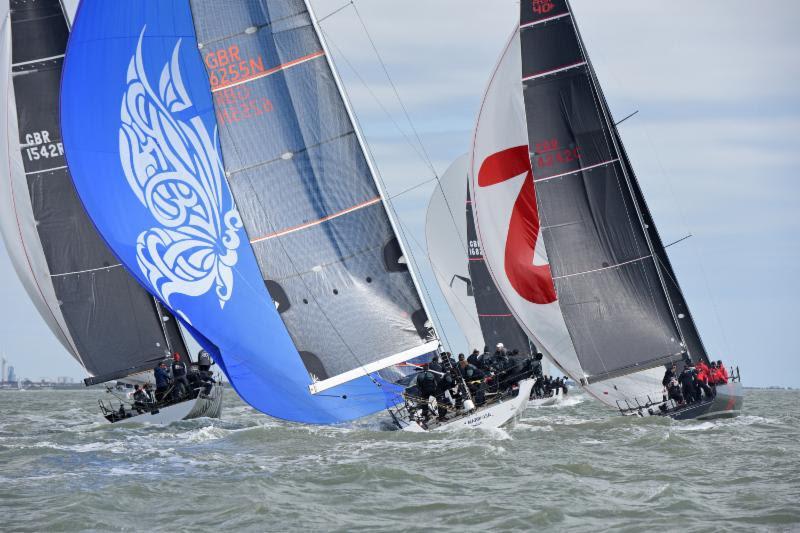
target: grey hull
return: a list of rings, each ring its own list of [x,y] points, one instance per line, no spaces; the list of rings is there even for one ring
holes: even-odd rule
[[[741,382],[737,382],[716,386],[716,395],[710,400],[701,402],[672,410],[664,415],[679,420],[686,420],[691,419],[706,420],[720,418],[732,418],[738,416],[741,411],[743,403],[743,388]]]

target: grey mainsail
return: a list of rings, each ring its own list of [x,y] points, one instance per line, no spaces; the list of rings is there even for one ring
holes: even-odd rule
[[[278,1],[256,0],[227,3],[224,11],[212,0],[191,0],[198,41],[211,84],[226,175],[267,288],[312,380],[315,393],[373,370],[432,352],[438,345],[404,251],[331,64],[305,1],[299,0]]]

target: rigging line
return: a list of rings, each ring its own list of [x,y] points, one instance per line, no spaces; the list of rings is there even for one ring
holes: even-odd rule
[[[420,282],[416,277],[414,268],[417,264],[413,252],[407,251],[403,241],[398,233],[398,224],[396,212],[391,201],[387,199],[386,186],[377,166],[369,144],[366,139],[361,133],[359,119],[350,103],[344,86],[337,73],[336,66],[332,60],[329,52],[323,31],[313,16],[313,10],[308,0],[303,0],[312,19],[312,23],[322,46],[326,53],[326,60],[330,71],[349,120],[353,124],[362,154],[369,170],[369,174],[373,181],[374,185],[383,199],[384,210],[393,233],[397,240],[403,255],[407,254],[411,261],[407,263],[408,272],[427,319],[426,324],[431,321],[431,331],[433,339],[440,342],[426,301],[423,297],[420,288]],[[424,340],[428,340],[427,331]]]
[[[430,256],[427,251],[416,238],[409,228],[409,234],[411,235],[412,243],[416,245],[418,249],[424,253],[429,260],[428,262],[435,274],[437,273],[446,278],[446,274],[441,271],[430,258]],[[459,298],[457,300],[460,306],[466,313],[466,314],[475,325],[480,329],[480,323],[475,319],[470,311]],[[437,313],[437,319],[441,322],[434,306],[434,312]],[[470,340],[466,339],[468,346]],[[446,336],[442,327],[443,334]],[[404,224],[401,220],[400,224]],[[447,345],[450,345],[449,340]],[[466,332],[464,337],[466,338]]]
[[[453,210],[448,200],[438,175],[435,169],[420,151],[418,147],[414,144],[407,134],[400,126],[388,110],[348,59],[341,49],[334,41],[330,39],[329,35],[323,31],[323,35],[328,42],[333,45],[337,52],[339,57],[341,57],[375,101],[409,145],[434,174],[433,178],[390,197],[386,200],[391,200],[431,181],[436,180],[438,187],[442,193],[444,202],[447,207],[452,222],[455,228],[459,227],[456,222]],[[466,243],[459,232],[457,232],[463,249],[468,255],[468,248]]]
[[[410,192],[423,186],[439,178],[433,177],[415,185],[408,188],[398,193],[392,195],[387,198],[391,200]]]
[[[414,133],[420,146],[418,147],[414,144],[405,131],[397,122],[351,62],[347,58],[339,46],[330,38],[329,34],[320,28],[326,40],[333,45],[339,55],[345,62],[360,82],[367,90],[374,100],[389,119],[408,144],[432,172],[434,176],[432,179],[387,198],[389,200],[406,193],[435,179],[441,192],[452,222],[455,228],[459,227],[455,220],[455,216],[445,193],[438,174],[429,157],[401,99],[375,46],[363,21],[359,15],[364,30],[371,42],[379,61],[382,65],[387,78],[392,86],[399,102]],[[468,248],[460,233],[457,233],[463,249],[468,255]],[[357,11],[355,4],[351,0],[350,5]]]
[[[330,36],[328,33],[323,30],[323,34],[327,42],[331,44],[336,49],[338,57],[341,57],[360,82],[367,90],[374,100],[389,119],[397,130],[403,137],[408,144],[424,164],[430,168],[435,173],[435,171],[427,162],[424,155],[404,130],[400,126],[388,110],[359,73],[352,63],[348,59],[342,50]]]
[[[690,234],[689,228],[686,215],[683,204],[678,201],[678,197],[675,191],[674,185],[671,174],[666,171],[652,138],[650,134],[650,130],[645,121],[643,130],[660,169],[662,177],[666,178],[673,204],[677,206],[681,223],[686,231]],[[711,291],[707,273],[704,266],[703,255],[699,252],[700,247],[696,245],[691,245],[694,251],[694,255],[701,259],[697,261],[704,283],[708,297],[711,302],[717,324],[723,340],[726,350],[731,353],[728,338],[720,318],[716,300],[715,300]],[[607,61],[603,61],[606,65],[605,69],[620,87],[625,85],[611,67],[611,62]],[[602,56],[601,52],[594,52]]]
[[[418,132],[413,123],[406,107],[400,96],[396,86],[393,81],[372,37],[368,30],[366,25],[354,1],[351,1],[354,11],[366,35],[387,79],[388,80],[408,122],[427,160],[428,164],[434,173],[434,175],[438,175],[432,162],[430,157],[427,152]]]
[[[639,110],[636,110],[620,120],[615,123],[615,126],[618,126],[627,120],[631,118],[639,113]]]
[[[728,354],[732,353],[728,336],[722,322],[717,303],[710,288],[707,272],[704,266],[703,254],[699,251],[700,247],[696,245],[692,245],[694,255],[701,259],[696,262],[699,266],[708,298],[711,302],[716,321],[726,350]],[[657,162],[662,175],[666,179],[672,199],[673,203],[677,205],[681,221],[684,226],[684,229],[688,229],[687,219],[683,204],[678,202],[673,180],[671,174],[666,171],[660,156],[650,135],[649,130],[645,124],[644,131]]]
[[[693,236],[690,232],[689,234],[664,246],[665,249],[684,241],[692,237]]]
[[[322,17],[317,19],[317,23],[319,24],[325,20],[342,11],[348,7],[352,4],[353,4],[353,0],[349,0],[351,1],[347,3],[338,8],[326,15]]]
[[[434,332],[441,331],[446,345],[451,350],[451,346],[443,327],[437,310],[430,296],[430,292],[424,279],[420,276],[419,282],[433,310],[434,317],[427,317],[431,320],[434,320]],[[384,205],[389,212],[393,215],[398,224],[399,229],[402,235],[398,236],[403,238],[407,241],[405,226],[398,215],[391,198],[388,195],[384,197]],[[383,190],[386,190],[386,183],[380,170],[375,164],[374,173],[375,179]],[[371,145],[368,140],[364,137],[363,142],[364,149],[371,160],[375,161],[374,153]],[[407,252],[410,258],[413,267],[419,272],[418,263],[412,249],[408,249]],[[355,123],[357,129],[361,127],[359,117],[353,109],[352,114],[352,119]],[[439,322],[439,326],[437,329],[435,322]],[[438,180],[438,175],[433,178]],[[413,233],[411,238],[414,239]]]

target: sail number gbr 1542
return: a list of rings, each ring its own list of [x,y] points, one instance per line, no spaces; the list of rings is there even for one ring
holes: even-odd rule
[[[24,153],[29,161],[36,161],[42,159],[46,159],[64,156],[64,151],[62,142],[50,140],[50,132],[44,130],[25,134],[24,139]]]

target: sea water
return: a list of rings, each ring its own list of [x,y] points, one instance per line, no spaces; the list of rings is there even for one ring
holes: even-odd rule
[[[96,402],[107,395],[102,391],[0,391],[0,531],[109,530],[306,531],[398,531],[402,530],[499,531],[735,531],[800,529],[800,391],[747,390],[743,415],[734,420],[681,422],[660,418],[623,418],[576,392],[554,406],[527,409],[521,421],[511,429],[422,434],[385,431],[378,417],[347,427],[314,427],[281,422],[252,411],[227,388],[222,420],[188,420],[168,426],[113,427],[100,418]]]

